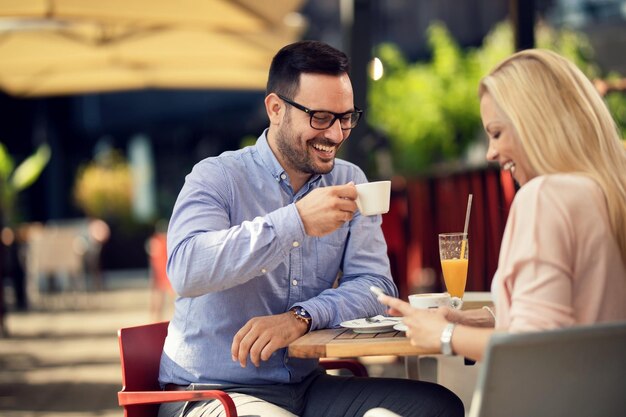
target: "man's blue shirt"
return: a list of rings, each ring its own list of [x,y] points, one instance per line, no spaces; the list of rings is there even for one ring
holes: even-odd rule
[[[289,358],[286,349],[280,349],[257,369],[249,360],[245,369],[231,359],[231,345],[235,333],[253,317],[280,314],[297,305],[304,307],[312,316],[311,330],[338,327],[342,321],[385,313],[385,308],[368,289],[375,284],[389,294],[398,295],[391,278],[387,249],[380,225],[382,216],[364,217],[357,212],[352,220],[330,234],[320,238],[306,236],[295,203],[317,187],[367,182],[364,172],[355,165],[336,158],[334,170],[327,174],[315,175],[295,194],[284,171],[269,146],[264,132],[255,145],[206,159],[198,163],[187,177],[173,210],[168,233],[168,276],[178,296],[162,355],[159,380],[163,384],[172,383],[182,385],[193,383],[222,384],[265,384],[299,382],[317,366],[317,360]],[[334,285],[340,275],[339,285]]]

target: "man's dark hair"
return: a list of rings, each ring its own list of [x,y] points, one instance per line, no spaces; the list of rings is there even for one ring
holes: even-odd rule
[[[283,47],[274,57],[270,67],[266,91],[266,95],[273,93],[281,94],[292,99],[298,92],[300,73],[312,73],[334,75],[339,75],[349,72],[349,60],[345,54],[325,43],[317,41],[300,41]]]

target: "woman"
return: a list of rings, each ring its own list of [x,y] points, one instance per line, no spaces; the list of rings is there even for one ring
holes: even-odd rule
[[[440,349],[460,355],[477,360],[481,359],[493,331],[523,332],[626,319],[626,151],[607,108],[592,84],[575,65],[553,52],[542,50],[526,50],[513,55],[498,65],[479,84],[481,118],[490,142],[486,159],[498,162],[502,169],[509,171],[521,187],[514,200],[503,237],[498,266],[492,285],[495,310],[458,311],[442,307],[434,312],[412,309],[408,303],[383,295],[378,299],[389,307],[392,314],[403,315],[412,345]]]

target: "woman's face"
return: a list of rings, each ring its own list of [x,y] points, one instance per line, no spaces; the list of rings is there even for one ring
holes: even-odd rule
[[[487,160],[498,162],[502,170],[510,171],[515,181],[521,186],[536,176],[536,174],[530,166],[527,156],[523,149],[516,133],[509,119],[504,114],[488,92],[485,92],[481,98],[480,107],[481,116],[484,128],[488,136],[489,144],[488,150],[486,156]]]

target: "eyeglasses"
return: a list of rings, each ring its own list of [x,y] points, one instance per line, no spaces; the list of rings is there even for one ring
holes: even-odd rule
[[[313,129],[320,130],[325,130],[330,128],[334,124],[336,120],[339,120],[341,129],[344,130],[350,130],[356,126],[364,110],[361,110],[355,107],[355,111],[351,111],[343,113],[338,113],[322,110],[312,110],[285,97],[279,94],[277,94],[280,99],[292,106],[306,113],[310,116],[310,125]]]

